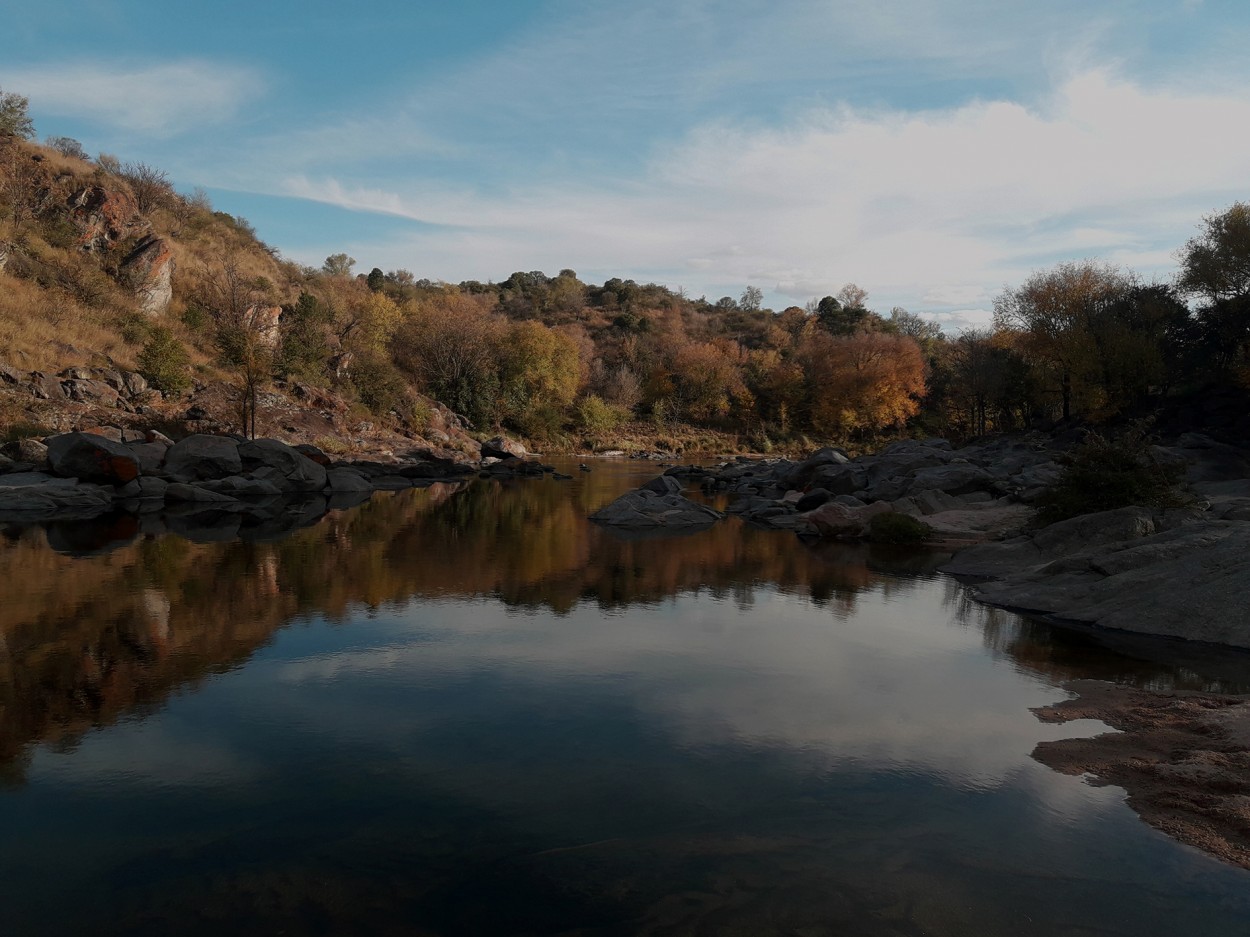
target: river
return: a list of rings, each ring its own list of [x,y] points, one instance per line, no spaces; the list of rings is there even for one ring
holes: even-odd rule
[[[1062,681],[1086,676],[1145,686],[1250,692],[1250,656],[1191,653],[1174,645],[1116,645],[973,604],[930,552],[803,544],[790,533],[749,529],[734,519],[688,537],[624,539],[585,520],[590,512],[658,471],[646,463],[599,461],[570,480],[484,481],[384,494],[288,533],[223,517],[215,527],[113,516],[94,523],[5,529],[0,545],[0,919],[5,935],[117,934],[658,935],[1239,935],[1250,927],[1250,877],[1146,827],[1123,802],[1123,791],[1052,772],[1029,757],[1038,741],[1103,731],[1100,722],[1044,725],[1029,710],[1065,697]]]

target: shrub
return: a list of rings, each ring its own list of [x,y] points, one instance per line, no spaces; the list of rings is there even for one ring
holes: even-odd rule
[[[1143,427],[1138,425],[1114,440],[1092,433],[1065,458],[1065,468],[1058,481],[1038,501],[1040,522],[1051,523],[1080,515],[1135,505],[1155,507],[1175,506],[1184,503],[1185,497],[1178,487],[1184,472],[1184,465],[1162,462],[1153,454]]]
[[[872,542],[895,544],[919,544],[929,539],[933,533],[933,529],[930,525],[911,516],[896,512],[885,512],[872,517],[869,526],[869,538]]]
[[[607,403],[597,395],[591,393],[576,406],[577,423],[587,432],[595,434],[610,433],[619,427],[627,418],[627,413],[624,408]]]
[[[165,326],[151,326],[149,336],[138,357],[139,372],[152,386],[167,394],[178,394],[186,390],[190,383],[188,372],[189,357],[185,348]]]
[[[388,358],[380,354],[360,354],[351,368],[351,382],[356,389],[361,402],[373,415],[382,416],[400,407],[407,393],[408,388],[403,378]]]

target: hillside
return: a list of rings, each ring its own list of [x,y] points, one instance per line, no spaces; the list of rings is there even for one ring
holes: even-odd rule
[[[545,449],[648,448],[803,448],[820,441],[863,448],[897,435],[942,435],[957,439],[1072,421],[1096,422],[1155,413],[1189,414],[1222,400],[1230,432],[1240,425],[1250,369],[1250,208],[1242,202],[1208,218],[1183,251],[1175,284],[1145,283],[1130,271],[1093,260],[1063,263],[1004,290],[995,301],[994,327],[948,338],[932,321],[902,309],[878,315],[853,283],[803,308],[767,309],[757,288],[711,302],[660,286],[612,277],[601,285],[583,283],[574,270],[515,272],[497,283],[444,283],[401,270],[357,272],[355,259],[336,253],[317,269],[290,262],[260,239],[247,220],[214,210],[203,193],[180,194],[162,170],[102,154],[92,161],[75,141],[59,138],[38,146],[31,129],[0,135],[0,431],[7,436],[135,421],[176,434],[224,430],[320,442],[337,450],[384,451],[414,444],[474,452],[470,436],[510,431]]]

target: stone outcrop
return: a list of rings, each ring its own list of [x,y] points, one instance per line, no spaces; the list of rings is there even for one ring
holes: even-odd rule
[[[140,311],[149,316],[155,317],[165,313],[172,298],[172,277],[176,267],[171,246],[165,239],[149,236],[140,241],[121,264],[122,271],[132,286],[138,299]]]
[[[322,491],[327,485],[327,472],[325,466],[297,449],[274,439],[257,439],[239,445],[238,450],[242,465],[253,477],[265,479],[284,491]]]
[[[1250,574],[1244,559],[1250,552],[1250,522],[1212,518],[1209,512],[1195,508],[1161,511],[1132,507],[1074,518],[999,544],[988,544],[958,553],[943,571],[958,575],[991,578],[974,586],[977,598],[990,604],[1054,616],[1058,619],[1147,634],[1250,647],[1250,619],[1245,612],[1250,594]]]
[[[636,490],[626,493],[590,516],[593,521],[604,525],[631,530],[693,530],[708,527],[724,517],[723,513],[684,497],[681,484],[671,477],[661,476]]]
[[[519,442],[503,436],[496,436],[491,439],[481,443],[481,457],[486,458],[506,459],[513,458],[523,459],[528,453],[525,447]]]
[[[164,468],[168,475],[177,477],[180,481],[194,481],[200,479],[219,478],[238,474],[243,470],[238,441],[229,437],[195,434],[174,444],[166,455]]]
[[[125,446],[97,435],[85,433],[70,433],[52,437],[47,440],[47,457],[52,471],[57,475],[91,481],[98,481],[113,484],[124,484],[133,480],[140,474],[139,462]]]
[[[70,198],[68,203],[70,218],[79,230],[79,244],[84,250],[107,251],[119,241],[142,232],[146,227],[140,216],[136,200],[128,192],[92,185],[76,191]]]
[[[243,314],[242,326],[255,336],[260,346],[268,348],[275,348],[279,345],[281,337],[280,322],[282,310],[279,305],[256,304],[249,307]]]

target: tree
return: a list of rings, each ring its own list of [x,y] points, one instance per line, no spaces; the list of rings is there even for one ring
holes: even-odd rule
[[[748,285],[742,294],[739,301],[739,308],[748,312],[758,312],[762,308],[763,294],[761,289],[757,287]]]
[[[1250,203],[1236,202],[1223,212],[1204,217],[1202,233],[1187,242],[1181,253],[1177,284],[1182,293],[1201,295],[1211,304],[1224,300],[1242,298],[1250,294]]]
[[[1108,306],[1122,297],[1133,284],[1132,278],[1113,266],[1091,260],[1062,263],[1050,270],[1035,273],[1019,287],[1005,290],[994,300],[994,321],[997,328],[1020,332],[1023,349],[1058,388],[1062,417],[1067,420],[1072,415],[1074,398],[1091,389],[1099,389],[1109,352],[1106,333],[1097,327]]]
[[[172,184],[164,171],[141,162],[128,162],[120,166],[119,174],[129,183],[136,200],[139,211],[144,214],[168,202],[174,195]]]
[[[323,264],[322,270],[326,275],[334,277],[348,277],[357,260],[344,253],[339,253],[328,256]]]
[[[0,87],[0,136],[13,136],[23,139],[32,139],[35,135],[35,130],[33,122],[29,115],[28,110],[29,103],[26,97],[15,93],[5,92]]]
[[[841,436],[901,425],[918,412],[920,399],[925,393],[925,364],[919,348],[911,338],[877,332],[863,332],[848,336],[836,337],[816,334],[802,351],[802,359],[809,389],[811,429],[823,435]]]
[[[366,282],[369,290],[376,293],[382,290],[386,281],[385,275],[380,268],[374,267],[368,275]]]
[[[65,136],[50,136],[45,140],[45,144],[67,157],[80,159],[85,161],[91,159],[80,142],[73,138]]]

